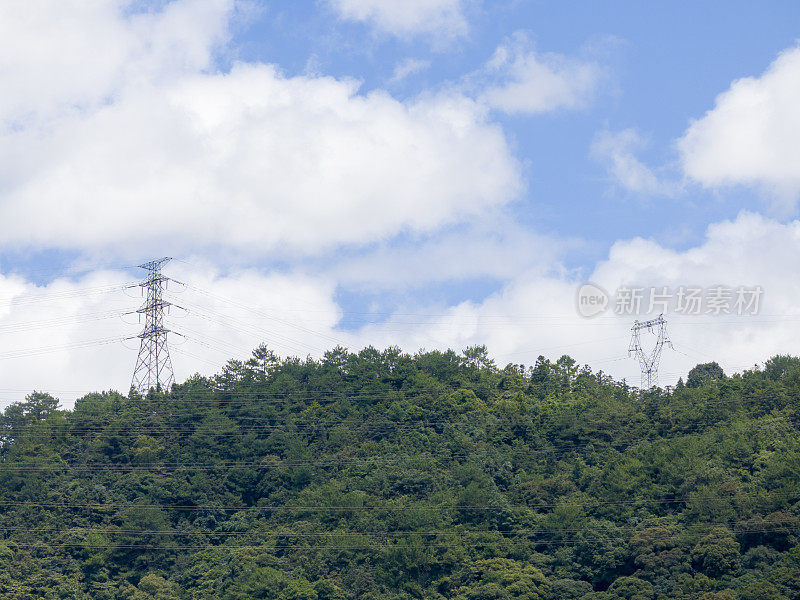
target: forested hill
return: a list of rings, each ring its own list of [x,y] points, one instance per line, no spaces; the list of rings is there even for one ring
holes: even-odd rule
[[[371,599],[546,600],[769,600],[800,599],[800,359],[776,356],[763,367],[727,378],[715,364],[697,366],[675,389],[640,392],[563,357],[554,363],[540,358],[534,368],[495,367],[483,348],[407,355],[395,350],[331,351],[321,360],[278,359],[263,347],[246,363],[232,362],[215,378],[195,377],[164,394],[126,397],[116,393],[88,394],[67,412],[48,394],[32,393],[25,402],[8,406],[2,414],[0,484],[0,599],[248,600],[254,598],[293,600]]]

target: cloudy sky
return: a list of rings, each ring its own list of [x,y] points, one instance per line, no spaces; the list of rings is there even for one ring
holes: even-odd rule
[[[136,309],[141,302],[136,263],[163,256],[175,257],[165,272],[184,284],[169,287],[169,322],[176,377],[215,373],[228,358],[244,358],[262,341],[282,355],[319,356],[332,346],[399,345],[407,351],[486,344],[500,365],[567,355],[637,384],[639,365],[627,355],[631,322],[647,314],[615,314],[620,288],[762,289],[758,314],[666,314],[674,349],[664,350],[661,384],[672,384],[696,363],[716,360],[733,373],[780,353],[798,353],[800,334],[798,259],[800,255],[800,6],[795,2],[548,2],[509,0],[148,0],[25,0],[0,3],[0,337],[0,402],[10,401],[35,388],[56,392],[66,403],[91,389],[128,389],[138,344]],[[593,319],[582,318],[576,308],[576,291],[587,280],[609,291],[610,309]]]

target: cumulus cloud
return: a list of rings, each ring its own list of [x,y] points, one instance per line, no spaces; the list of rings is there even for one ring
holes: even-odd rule
[[[493,56],[481,73],[477,74],[480,80],[490,80],[480,95],[481,100],[494,109],[513,114],[531,114],[551,112],[560,109],[578,109],[586,106],[593,96],[602,77],[602,68],[594,62],[572,58],[553,53],[537,53],[523,34],[517,34],[513,39],[497,48]]]
[[[33,0],[29,2],[9,2],[0,4],[0,34],[4,41],[0,54],[0,75],[3,81],[3,93],[0,97],[0,129],[30,127],[36,124],[47,126],[62,113],[92,110],[113,100],[124,89],[146,83],[166,81],[178,75],[205,69],[210,66],[214,49],[227,38],[227,21],[235,9],[234,0],[175,0],[166,4],[161,11],[137,11],[133,2],[63,0],[56,3]]]
[[[745,212],[736,219],[710,226],[704,243],[684,251],[675,251],[645,239],[620,240],[586,278],[612,293],[621,286],[668,288],[674,292],[681,286],[709,288],[718,287],[761,286],[763,293],[759,315],[666,315],[675,350],[664,350],[661,385],[671,385],[697,363],[718,360],[728,372],[744,369],[777,353],[796,352],[796,340],[800,332],[800,312],[796,307],[800,284],[784,277],[800,247],[800,221],[785,224]],[[576,312],[576,293],[584,279],[568,271],[556,272],[533,268],[519,275],[482,302],[464,302],[454,307],[429,307],[423,325],[419,316],[409,317],[399,315],[386,323],[370,325],[360,332],[361,339],[383,344],[396,343],[406,348],[462,347],[485,343],[501,365],[507,362],[532,364],[540,353],[555,359],[565,353],[593,367],[638,385],[638,364],[626,355],[632,319],[644,317],[615,316],[612,311],[594,319],[583,319]],[[653,342],[645,336],[646,345]]]
[[[0,398],[0,409],[35,389],[51,391],[67,405],[85,393],[113,388],[127,394],[140,341],[136,338],[142,327],[134,312],[143,302],[133,273],[117,271],[96,271],[77,278],[61,278],[39,287],[17,276],[0,276],[0,330],[4,341],[0,359],[0,377],[5,382]],[[321,277],[240,271],[221,274],[208,264],[171,264],[164,271],[188,285],[169,284],[165,297],[183,308],[173,307],[165,319],[168,327],[177,333],[168,334],[176,377],[180,382],[196,372],[214,374],[230,359],[246,359],[257,345],[265,343],[284,356],[320,355],[324,349],[348,341],[331,332],[340,315],[334,300],[334,283]]]
[[[576,315],[575,294],[582,278],[558,265],[558,248],[510,227],[480,229],[494,210],[516,197],[521,187],[520,170],[499,127],[487,118],[489,108],[519,114],[585,106],[603,73],[594,63],[534,52],[525,44],[505,43],[482,73],[476,100],[456,91],[401,102],[385,92],[360,93],[358,82],[313,75],[287,77],[274,65],[242,63],[222,72],[213,61],[236,5],[224,0],[176,0],[146,13],[112,1],[66,2],[26,4],[25,11],[10,3],[0,6],[0,33],[11,42],[0,47],[0,72],[8,90],[0,99],[0,234],[4,246],[69,248],[81,254],[172,252],[230,250],[249,256],[309,257],[334,246],[370,244],[373,252],[334,264],[325,273],[235,271],[224,275],[207,266],[171,266],[170,273],[191,286],[171,288],[170,299],[189,310],[172,312],[169,322],[187,337],[173,337],[175,367],[179,380],[198,370],[213,374],[228,357],[243,358],[262,341],[283,355],[316,355],[338,343],[352,347],[397,344],[409,351],[486,343],[499,361],[532,363],[538,354],[569,354],[620,377],[637,378],[637,366],[625,356],[630,320],[604,316],[587,322]],[[800,246],[800,226],[743,213],[737,220],[711,226],[704,244],[679,252],[642,239],[619,242],[588,278],[612,291],[620,285],[762,285],[764,292],[764,319],[670,319],[676,352],[665,353],[666,384],[697,362],[719,359],[728,370],[793,348],[798,335],[794,313],[799,286],[785,277]],[[128,312],[140,304],[132,289],[123,288],[131,273],[100,271],[39,286],[18,277],[0,276],[0,329],[5,335],[0,374],[13,395],[41,387],[74,397],[92,387],[127,388],[136,352],[138,325]],[[714,154],[718,114],[740,115],[739,87],[753,86],[772,102],[764,132],[740,139],[779,161],[734,181],[735,162],[719,148],[731,171],[700,170],[692,176],[705,183],[756,182],[792,190],[791,162],[773,148],[796,123],[778,98],[796,52],[781,57],[762,78],[734,84],[708,116],[694,124],[680,145],[685,158]],[[339,329],[338,285],[358,286],[369,280],[382,289],[441,281],[442,271],[457,279],[488,275],[507,282],[483,302],[407,307],[414,317],[398,314],[349,332]],[[612,173],[629,187],[650,192],[662,184],[634,155],[641,140],[625,131],[599,140],[595,150],[607,160]],[[375,22],[391,14],[392,3],[353,2],[353,17]],[[413,241],[399,251],[385,241],[400,234]],[[457,7],[462,4],[420,2],[419,6]],[[426,30],[404,24],[401,33]]]
[[[706,186],[723,186],[735,184],[753,185],[770,191],[781,201],[793,203],[800,192],[800,165],[797,148],[800,137],[800,111],[797,106],[800,95],[800,46],[783,51],[761,76],[744,78],[734,81],[728,90],[718,95],[714,107],[701,118],[693,122],[678,143],[684,170],[689,177]]]
[[[415,34],[434,34],[452,39],[466,34],[469,28],[464,14],[464,0],[328,0],[329,4],[337,11],[341,18],[353,21],[367,22],[379,31],[406,38]]]
[[[407,306],[394,315],[347,315],[336,303],[338,282],[347,278],[336,272],[313,275],[242,271],[221,274],[205,263],[171,263],[166,272],[189,285],[170,287],[167,298],[189,310],[171,310],[167,325],[187,337],[171,336],[176,375],[180,381],[196,371],[212,375],[230,358],[244,358],[262,341],[281,355],[318,356],[338,343],[356,350],[366,345],[398,345],[407,351],[486,344],[499,363],[533,363],[540,354],[553,358],[566,354],[618,378],[638,383],[638,364],[626,354],[633,316],[617,316],[610,312],[590,320],[577,316],[576,293],[584,279],[577,273],[553,266],[553,256],[543,256],[540,264],[530,264],[484,301]],[[702,244],[679,252],[650,240],[636,239],[618,242],[586,278],[611,292],[622,286],[677,288],[681,286],[761,286],[764,292],[758,316],[666,314],[675,350],[664,350],[661,384],[673,384],[698,362],[719,361],[728,372],[742,370],[777,353],[794,353],[800,332],[800,283],[785,276],[800,248],[800,221],[784,223],[746,212],[736,219],[711,225]],[[135,309],[141,301],[135,290],[120,291],[132,274],[104,271],[69,280],[58,280],[42,288],[15,277],[0,277],[0,329],[4,334],[4,352],[0,367],[7,399],[35,388],[63,391],[64,400],[78,396],[88,386],[127,389],[137,348],[135,339],[118,343],[120,337],[134,336],[140,329],[135,317],[115,314]],[[357,330],[341,330],[340,322],[367,321]]]
[[[4,382],[1,398],[4,405],[36,389],[56,389],[66,400],[79,396],[90,377],[96,377],[97,387],[116,386],[126,390],[130,383],[122,378],[129,361],[119,360],[123,355],[122,339],[125,335],[125,327],[121,321],[123,312],[135,308],[137,300],[124,297],[123,286],[129,282],[123,273],[98,271],[75,280],[59,279],[46,286],[37,286],[17,276],[0,276],[0,331],[3,337],[3,349],[0,353],[0,372]]]
[[[380,91],[360,95],[356,81],[313,76],[286,77],[274,65],[238,63],[228,72],[217,71],[211,61],[216,43],[224,37],[232,4],[218,0],[177,0],[156,13],[127,14],[111,2],[90,3],[102,7],[74,25],[75,37],[92,39],[96,28],[114,33],[102,38],[104,59],[72,87],[66,74],[52,90],[46,103],[25,105],[24,99],[46,83],[48,72],[37,72],[38,65],[64,52],[62,69],[77,71],[88,50],[76,42],[42,46],[32,65],[5,44],[1,63],[14,66],[18,80],[30,69],[34,83],[15,83],[20,99],[7,101],[0,118],[7,126],[0,136],[0,234],[8,245],[136,252],[156,244],[171,253],[222,246],[254,254],[273,252],[308,254],[339,244],[358,244],[379,240],[402,231],[426,231],[473,216],[515,198],[520,188],[519,169],[498,126],[488,121],[483,106],[461,95],[445,94],[401,102]],[[22,10],[5,15],[6,26],[31,47],[64,15],[50,13],[41,6],[31,21]]]
[[[629,191],[640,194],[663,195],[669,195],[675,192],[675,185],[659,178],[652,169],[639,160],[636,153],[644,148],[647,144],[634,129],[626,129],[618,132],[603,131],[598,134],[592,144],[591,153],[594,158],[605,165],[611,178],[616,184]]]

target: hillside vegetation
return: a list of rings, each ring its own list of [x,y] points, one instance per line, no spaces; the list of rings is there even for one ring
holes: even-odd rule
[[[330,351],[320,360],[279,359],[262,346],[247,363],[231,361],[216,378],[194,377],[163,395],[88,394],[67,412],[49,394],[37,393],[3,411],[0,430],[0,599],[217,600],[451,599],[456,600],[800,600],[800,359],[777,356],[762,367],[727,378],[715,364],[697,366],[675,389],[641,392],[563,357],[554,363],[540,358],[534,367],[495,367],[482,346],[463,352],[424,352],[411,356],[396,350]]]

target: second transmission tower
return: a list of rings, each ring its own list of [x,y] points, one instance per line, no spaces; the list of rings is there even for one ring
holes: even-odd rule
[[[144,329],[138,336],[141,340],[140,348],[133,375],[131,387],[143,395],[151,389],[158,391],[168,390],[174,381],[173,368],[167,344],[167,335],[170,331],[164,327],[164,311],[171,304],[163,299],[163,292],[169,279],[161,273],[161,268],[171,258],[165,257],[138,266],[148,271],[147,277],[138,285],[146,291],[146,302],[137,312],[145,317]]]
[[[641,389],[646,390],[658,385],[658,372],[662,350],[665,345],[672,347],[666,328],[666,321],[662,314],[658,317],[644,322],[635,321],[631,329],[632,333],[629,349],[629,355],[635,355],[641,365]],[[643,329],[655,333],[657,337],[655,345],[650,353],[646,353],[642,347],[640,334]]]

